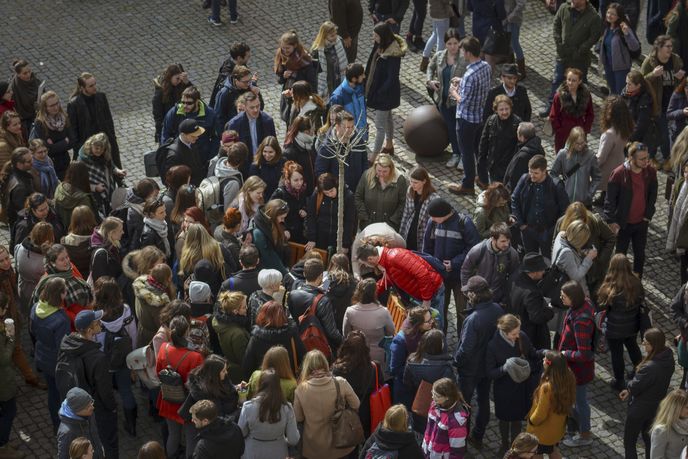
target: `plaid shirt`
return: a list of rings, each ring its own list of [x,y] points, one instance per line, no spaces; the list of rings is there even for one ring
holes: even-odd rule
[[[479,60],[468,65],[465,73],[461,79],[458,90],[459,94],[459,101],[457,105],[456,117],[471,123],[482,123],[484,107],[490,87],[491,79],[491,68],[486,62]]]
[[[569,309],[565,317],[558,350],[562,352],[568,363],[576,378],[577,385],[581,385],[586,384],[594,379],[594,355],[592,346],[594,326],[594,310],[588,299],[579,309]]]

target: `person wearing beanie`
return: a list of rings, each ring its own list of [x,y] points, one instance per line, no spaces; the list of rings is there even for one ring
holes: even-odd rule
[[[456,306],[457,324],[459,330],[464,317],[463,312],[465,308],[465,298],[460,292],[461,281],[460,276],[460,270],[469,251],[474,245],[480,243],[480,237],[478,231],[470,217],[465,214],[455,211],[449,202],[442,198],[434,198],[428,205],[428,213],[430,217],[424,236],[422,251],[438,259],[444,269],[443,275],[445,290],[443,309],[444,317],[448,317],[448,305],[453,291]],[[447,325],[445,320],[444,327],[445,333]]]
[[[70,459],[69,451],[72,441],[79,437],[84,437],[89,440],[93,448],[93,459],[104,459],[104,451],[99,436],[94,418],[94,400],[88,392],[83,389],[78,387],[74,387],[68,391],[65,399],[62,403],[59,411],[60,423],[57,434],[57,443],[58,459]]]
[[[57,386],[62,396],[75,388],[70,388],[71,381],[67,372],[59,371],[62,365],[77,369],[78,387],[93,395],[94,409],[88,415],[94,414],[99,437],[102,441],[107,457],[119,458],[117,410],[117,404],[114,395],[110,370],[110,357],[101,350],[101,346],[95,338],[102,331],[101,320],[104,314],[102,310],[96,311],[88,309],[84,309],[77,314],[74,323],[76,331],[64,337],[61,343],[57,358],[56,379]],[[78,371],[78,364],[83,368],[83,372]]]

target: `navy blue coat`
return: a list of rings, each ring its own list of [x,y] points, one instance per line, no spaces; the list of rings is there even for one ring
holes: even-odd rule
[[[545,180],[545,187],[543,207],[544,207],[544,223],[546,228],[554,228],[559,217],[563,215],[569,204],[569,199],[562,182],[556,183],[549,174]],[[512,211],[518,225],[533,224],[527,221],[528,212],[532,202],[534,191],[534,185],[526,172],[519,180],[512,194]]]
[[[245,112],[242,112],[230,120],[224,127],[225,130],[234,130],[238,132],[240,141],[246,144],[249,150],[251,157],[255,154],[257,147],[252,145],[248,118]],[[276,136],[275,126],[272,117],[266,113],[261,111],[257,120],[256,130],[257,134],[257,144],[259,145],[266,136]]]
[[[371,81],[365,81],[366,88],[367,106],[373,109],[386,111],[399,107],[401,87],[399,78],[401,58],[406,53],[407,45],[403,39],[396,35],[394,40],[380,56],[378,53],[378,45],[374,46],[369,57],[366,69],[366,79]],[[372,69],[373,59],[377,59],[374,70]]]
[[[187,114],[183,109],[183,104],[177,104],[170,109],[165,116],[161,135],[160,144],[164,143],[169,139],[175,139],[179,134],[179,126],[182,121],[188,118],[196,120],[200,126],[204,128],[205,132],[197,139],[196,146],[201,154],[206,161],[216,155],[219,148],[222,129],[222,125],[218,123],[215,111],[200,100],[200,106],[199,111]]]
[[[455,211],[453,215],[442,224],[436,224],[429,218],[425,232],[422,251],[431,255],[442,261],[447,260],[451,260],[452,271],[449,272],[448,279],[457,280],[460,278],[460,271],[466,256],[471,248],[481,241],[480,236],[470,217],[461,213]]]
[[[457,369],[461,377],[483,378],[487,375],[485,364],[487,345],[494,335],[496,328],[497,319],[505,313],[502,307],[496,303],[490,302],[476,304],[466,311],[467,316],[463,323],[461,331],[460,342],[454,357]]]
[[[368,167],[368,161],[366,147],[364,141],[360,141],[353,146],[346,160],[344,180],[349,190],[356,190],[361,177]],[[318,150],[315,162],[315,181],[321,174],[329,172],[338,178],[339,163],[337,159],[333,157],[332,149],[336,148],[337,143],[334,142],[332,136],[335,134],[330,132]],[[353,137],[358,135],[358,130],[351,135]],[[344,145],[339,145],[340,149]]]
[[[63,309],[59,309],[55,312],[42,319],[36,314],[36,304],[31,308],[30,317],[30,332],[35,340],[35,353],[34,357],[36,368],[47,375],[54,377],[57,360],[58,352],[62,340],[64,336],[70,333],[70,320]]]

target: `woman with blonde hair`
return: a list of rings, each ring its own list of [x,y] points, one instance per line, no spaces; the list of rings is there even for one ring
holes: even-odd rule
[[[571,279],[580,283],[584,290],[586,297],[590,297],[590,292],[586,280],[586,275],[598,254],[597,248],[588,244],[591,232],[589,227],[583,220],[575,220],[568,225],[565,231],[560,231],[554,240],[552,251],[552,265],[555,265]]]
[[[254,218],[257,213],[259,208],[264,202],[265,191],[268,185],[259,177],[254,175],[247,178],[244,183],[236,199],[230,206],[238,208],[241,213],[241,226],[240,233],[245,233],[249,226],[250,221]]]
[[[289,235],[284,227],[284,223],[289,210],[287,203],[280,199],[273,199],[260,208],[254,219],[254,228],[252,232],[253,241],[260,254],[260,258],[262,267],[276,269],[284,275],[288,272],[285,263]]]
[[[386,452],[395,453],[398,459],[420,459],[424,458],[423,452],[416,441],[414,432],[409,427],[409,414],[406,408],[403,404],[397,404],[388,408],[382,422],[367,440],[361,449],[363,457],[370,451],[376,453]]]
[[[527,432],[536,436],[539,442],[535,459],[542,459],[545,453],[552,459],[562,459],[558,446],[565,433],[566,421],[576,397],[576,380],[563,355],[555,351],[546,351],[543,360],[543,370],[538,387],[534,391],[532,406],[527,416]]]
[[[591,207],[593,198],[600,182],[600,172],[596,157],[588,147],[585,130],[580,125],[572,128],[567,138],[566,145],[558,152],[549,173],[556,177],[563,177],[566,191],[571,202],[580,201]]]
[[[285,160],[282,156],[282,150],[276,137],[272,136],[266,136],[258,147],[255,153],[254,160],[249,169],[249,175],[259,177],[265,182],[266,186],[264,192],[264,197],[271,197],[279,183],[281,176]]]
[[[359,221],[359,228],[362,229],[372,223],[383,222],[388,224],[398,232],[404,210],[408,188],[408,184],[405,177],[397,170],[390,155],[382,153],[375,158],[372,166],[365,172],[356,189],[355,198]]]
[[[661,402],[652,426],[650,459],[666,459],[680,457],[682,451],[688,441],[688,394],[683,389],[673,389]]]
[[[328,20],[322,23],[311,47],[311,54],[313,59],[319,62],[320,69],[317,79],[317,92],[324,101],[327,102],[331,94],[341,83],[345,77],[346,69],[349,63],[347,57],[343,40],[338,34],[338,28],[334,23]]]
[[[91,190],[103,215],[108,215],[111,210],[111,200],[114,190],[121,184],[121,180],[126,176],[127,172],[114,166],[112,159],[110,142],[106,134],[101,132],[93,135],[87,139],[79,151],[78,157],[88,168],[88,174]]]
[[[304,359],[299,383],[295,391],[294,402],[294,408],[297,422],[303,422],[303,457],[311,459],[320,457],[339,458],[344,457],[350,454],[355,447],[341,448],[333,448],[333,425],[331,419],[335,412],[338,392],[348,407],[358,411],[360,402],[347,380],[338,376],[332,376],[327,359],[320,350],[312,350],[306,354]]]
[[[614,379],[610,384],[613,390],[620,391],[625,388],[624,377],[625,363],[624,365],[623,346],[627,350],[633,366],[637,366],[640,362],[642,357],[637,341],[638,332],[640,331],[638,318],[644,305],[644,290],[640,279],[632,273],[632,264],[624,254],[616,254],[612,258],[608,271],[597,293],[597,303],[600,308],[607,310],[606,319],[606,331],[605,335],[611,355],[612,366]]]
[[[279,375],[281,389],[285,398],[288,402],[293,403],[294,399],[294,393],[297,386],[297,382],[289,360],[289,352],[284,346],[273,346],[264,355],[260,369],[255,370],[251,375],[248,384],[248,399],[253,398],[258,392],[258,386],[262,372],[269,369],[273,370]]]
[[[45,144],[47,148],[48,154],[54,165],[57,176],[61,181],[64,177],[65,173],[70,161],[69,150],[72,149],[74,142],[69,138],[70,126],[70,121],[68,116],[61,104],[59,97],[54,91],[48,91],[41,95],[35,120],[29,136],[29,140],[42,140]]]
[[[660,329],[650,328],[645,332],[642,343],[647,355],[635,368],[635,374],[632,380],[628,382],[627,388],[619,393],[619,398],[623,401],[628,400],[628,408],[624,428],[624,446],[626,459],[637,459],[636,447],[639,433],[642,437],[645,447],[645,458],[669,458],[678,456],[667,451],[663,451],[662,446],[657,449],[663,453],[656,454],[654,432],[651,440],[650,433],[651,423],[657,413],[654,428],[663,422],[660,419],[661,407],[660,402],[665,397],[673,375],[675,366],[673,353],[666,343],[666,336]],[[686,444],[688,430],[684,430],[680,448],[672,448],[678,453]],[[688,428],[688,420],[684,423]]]
[[[197,262],[203,259],[208,260],[216,271],[220,277],[225,278],[225,270],[224,259],[220,245],[208,232],[206,228],[200,223],[193,223],[188,227],[186,237],[179,258],[180,275],[187,277],[192,273]]]
[[[91,246],[93,251],[90,262],[90,275],[92,282],[96,282],[99,277],[106,276],[111,276],[117,280],[122,273],[122,259],[120,249],[121,241],[124,231],[124,222],[120,219],[116,217],[106,217],[98,228],[95,228],[90,239]]]
[[[573,202],[567,207],[563,216],[559,218],[555,226],[555,234],[566,230],[573,221],[579,220],[584,222],[590,230],[590,235],[587,246],[594,246],[598,251],[598,256],[594,259],[591,267],[586,274],[586,281],[589,286],[591,294],[595,294],[607,271],[611,257],[613,256],[616,243],[616,236],[604,219],[599,213],[592,212],[581,202]]]
[[[242,293],[225,291],[220,293],[212,320],[212,327],[217,335],[222,353],[228,361],[230,378],[235,383],[242,381],[244,376],[241,365],[243,357],[248,343],[249,337],[247,314],[246,296]]]

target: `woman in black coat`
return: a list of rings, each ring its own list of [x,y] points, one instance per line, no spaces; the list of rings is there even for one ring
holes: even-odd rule
[[[513,102],[507,95],[500,95],[495,98],[492,107],[494,113],[488,117],[482,132],[479,147],[477,171],[482,185],[492,182],[502,182],[509,164],[516,151],[518,143],[517,134],[518,125],[522,121],[519,117],[513,114]]]
[[[296,324],[288,319],[284,307],[275,301],[270,301],[261,307],[249,340],[242,365],[243,373],[247,381],[254,371],[260,368],[264,355],[271,347],[280,345],[287,349],[292,370],[296,374],[306,350],[300,338]]]
[[[414,431],[409,428],[408,412],[404,405],[398,404],[389,408],[386,412],[383,421],[367,440],[360,450],[359,459],[365,459],[369,450],[374,447],[383,452],[396,452],[396,459],[420,459],[424,458],[424,454],[416,439]]]
[[[537,384],[538,371],[534,371],[538,363],[537,355],[525,333],[521,331],[521,322],[517,317],[511,314],[506,314],[499,318],[496,331],[487,348],[485,363],[488,377],[494,381],[493,389],[495,408],[495,416],[498,417],[501,436],[501,450],[506,451],[521,431],[521,422],[525,417],[531,407],[532,394]],[[506,370],[514,362],[510,361],[505,365],[510,358],[519,358],[528,362],[529,367],[517,376],[522,382],[516,382],[513,378],[511,371]]]
[[[637,337],[639,330],[639,320],[640,309],[644,300],[644,289],[639,279],[633,274],[631,263],[624,254],[617,254],[612,257],[606,276],[598,291],[597,300],[599,307],[607,310],[606,320],[607,324],[606,337],[611,356],[614,379],[610,384],[613,389],[618,392],[625,388],[624,379],[624,360],[623,349],[625,345],[634,368],[640,363],[642,356],[637,341]]]
[[[29,140],[38,139],[42,139],[48,151],[48,155],[53,162],[55,172],[59,180],[63,180],[68,166],[70,162],[69,151],[74,145],[73,139],[69,137],[70,129],[70,125],[68,115],[63,108],[60,100],[56,93],[52,91],[48,91],[40,97],[40,102],[34,124],[29,135]]]
[[[420,340],[417,351],[409,355],[406,366],[404,370],[403,380],[404,384],[412,394],[416,394],[423,380],[431,384],[442,378],[450,378],[452,381],[457,382],[457,376],[453,364],[453,357],[444,351],[444,333],[440,330],[436,329],[432,329],[423,334]],[[413,413],[413,427],[416,432],[424,433],[427,422],[427,418],[419,416]]]
[[[336,177],[328,172],[319,177],[316,191],[308,198],[306,210],[305,229],[307,242],[306,251],[315,247],[325,250],[336,247],[337,236],[338,196],[338,181]],[[355,220],[355,202],[353,193],[345,187],[344,200],[344,219],[343,248],[349,250],[353,241]]]
[[[286,202],[289,208],[284,224],[285,229],[289,232],[289,241],[302,244],[305,243],[304,226],[304,220],[306,216],[307,186],[306,186],[303,168],[297,163],[293,161],[287,161],[284,165],[282,175],[282,185],[275,190],[270,199],[280,199]]]
[[[13,249],[16,244],[20,244],[30,233],[33,228],[40,220],[49,223],[52,227],[55,240],[60,240],[65,234],[64,229],[60,220],[44,194],[36,192],[30,195],[26,201],[25,207],[17,213],[17,220],[11,232],[10,239],[10,248]]]
[[[316,155],[314,130],[310,118],[306,116],[298,116],[290,126],[284,143],[283,156],[287,161],[296,161],[302,168],[302,173],[306,188],[307,197],[312,193],[315,186],[315,176],[314,167]]]
[[[154,86],[154,94],[152,100],[152,112],[155,124],[155,142],[160,144],[160,139],[163,122],[167,112],[181,100],[182,91],[191,85],[188,76],[180,64],[170,64],[165,69],[158,77],[153,80]]]
[[[352,388],[361,402],[359,409],[359,415],[366,437],[370,436],[370,405],[369,401],[370,395],[375,389],[375,363],[371,362],[369,347],[364,334],[360,331],[352,331],[347,336],[338,351],[337,358],[332,367],[333,375],[345,378]],[[378,374],[382,375],[382,367],[378,366]]]
[[[168,230],[166,219],[165,205],[161,198],[147,200],[143,207],[143,229],[141,233],[140,241],[132,241],[132,243],[137,244],[137,248],[141,248],[147,246],[155,246],[163,252],[166,258],[170,263],[174,256],[173,250],[174,246],[172,236]]]
[[[663,332],[655,328],[651,328],[645,332],[643,342],[646,352],[646,357],[637,367],[633,380],[629,381],[626,389],[619,393],[619,399],[628,401],[628,411],[625,419],[624,434],[625,459],[631,459],[637,458],[636,446],[638,434],[642,435],[645,446],[646,457],[651,457],[650,450],[650,435],[649,430],[661,401],[666,395],[675,368],[673,352],[666,345],[666,338]]]
[[[660,113],[653,89],[648,83],[640,71],[633,69],[628,74],[626,78],[626,86],[621,92],[622,97],[627,104],[631,113],[634,123],[634,129],[629,141],[637,141],[646,143],[651,131],[652,119]]]
[[[390,154],[394,152],[393,138],[394,130],[392,110],[400,106],[400,78],[399,80],[401,58],[405,55],[407,48],[405,40],[393,32],[389,23],[383,22],[374,26],[373,35],[375,44],[368,60],[365,73],[366,77],[365,86],[366,103],[368,107],[375,110],[375,116],[374,120],[377,133],[373,153],[377,154],[381,152]],[[383,149],[383,140],[385,145]]]

